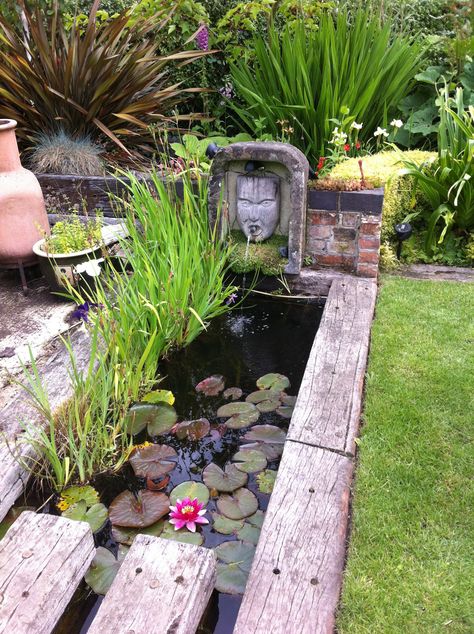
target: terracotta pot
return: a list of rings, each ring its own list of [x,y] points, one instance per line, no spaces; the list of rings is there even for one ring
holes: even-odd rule
[[[20,265],[28,265],[34,263],[36,259],[32,247],[35,242],[45,234],[49,234],[49,224],[41,188],[35,176],[29,171],[23,168],[21,164],[15,133],[16,121],[8,119],[0,119],[0,265],[13,268]]]

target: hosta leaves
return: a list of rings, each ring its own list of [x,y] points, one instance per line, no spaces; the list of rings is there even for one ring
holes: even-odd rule
[[[202,474],[203,480],[206,485],[209,489],[215,489],[222,492],[232,492],[247,484],[248,475],[237,469],[235,465],[228,464],[223,471],[219,466],[214,463],[210,463],[204,470]]]
[[[229,418],[226,422],[227,427],[231,429],[239,429],[250,426],[258,421],[260,414],[260,412],[256,409],[253,411],[239,414],[235,414]]]
[[[256,477],[258,487],[260,492],[267,494],[271,494],[274,486],[277,475],[276,471],[268,469],[260,473]]]
[[[96,549],[96,553],[90,567],[85,576],[85,580],[87,584],[96,594],[105,595],[109,589],[129,549],[125,546],[120,546],[117,558],[108,550],[102,546]]]
[[[215,531],[221,534],[227,535],[234,534],[244,526],[243,520],[232,520],[224,516],[214,512],[212,514],[213,523],[212,526]]]
[[[134,435],[140,433],[147,426],[147,431],[150,436],[154,436],[166,433],[170,431],[174,425],[177,419],[177,415],[175,409],[170,405],[166,403],[151,404],[147,403],[138,403],[130,408],[125,417],[124,424],[126,429],[129,434]]]
[[[62,515],[67,518],[79,521],[84,521],[89,524],[93,533],[99,530],[104,524],[108,516],[108,510],[102,503],[93,504],[89,509],[85,500],[80,500],[62,512]]]
[[[114,499],[109,508],[109,514],[112,524],[125,527],[138,528],[146,527],[152,525],[169,512],[169,498],[165,494],[152,492],[144,490],[139,492],[135,495],[130,491],[125,491],[121,493]]]
[[[141,400],[143,402],[155,404],[158,403],[166,403],[170,405],[173,405],[175,401],[175,398],[172,392],[168,390],[155,390],[150,392],[144,396]]]
[[[219,512],[223,514],[230,519],[239,520],[254,514],[258,508],[258,500],[252,492],[245,488],[241,488],[230,495],[221,495],[218,499],[216,503]]]
[[[197,392],[201,392],[207,396],[217,396],[224,388],[225,384],[224,377],[220,375],[213,375],[203,380],[197,384],[195,388]]]
[[[132,453],[129,459],[135,474],[140,477],[146,477],[152,479],[158,478],[174,469],[176,465],[177,456],[176,452],[173,448],[166,445],[151,444],[143,447],[137,447]]]
[[[275,373],[269,373],[259,378],[256,383],[259,389],[267,389],[279,392],[289,387],[290,383],[289,379],[285,376],[281,374]]]
[[[242,389],[241,389],[237,387],[230,387],[232,388],[227,388],[223,393],[223,397],[227,399],[231,398],[234,402],[235,401],[241,398],[243,393]]]
[[[155,536],[160,536],[163,530],[165,523],[163,519],[147,527],[138,529],[134,528],[128,528],[117,526],[112,526],[112,536],[115,541],[122,544],[130,546],[137,534],[141,534]]]
[[[220,592],[231,594],[243,594],[255,552],[255,547],[250,544],[245,544],[241,542],[226,542],[216,547],[215,551],[218,558],[216,588]]]
[[[246,473],[254,473],[263,470],[267,465],[267,461],[266,457],[262,451],[255,449],[242,449],[234,455],[232,459],[235,463],[236,468]]]
[[[91,486],[88,485],[84,486],[71,486],[61,492],[61,499],[69,506],[75,504],[81,500],[85,501],[87,508],[99,502],[99,493]]]
[[[286,433],[281,429],[275,426],[269,425],[257,425],[247,432],[244,437],[247,440],[265,443],[278,444],[284,444],[286,437]]]
[[[256,405],[256,406],[259,411],[263,413],[274,411],[280,406],[280,401],[276,400],[264,400],[260,402]]]
[[[198,532],[193,533],[185,528],[179,530],[175,530],[174,526],[167,521],[166,521],[162,532],[160,536],[162,538],[184,543],[193,544],[199,546],[203,544],[204,540],[202,533]]]
[[[191,481],[187,481],[180,484],[173,489],[170,495],[170,504],[175,505],[178,499],[182,500],[186,498],[193,500],[197,498],[198,502],[205,505],[209,502],[209,490],[207,486],[199,482]]]
[[[193,441],[199,440],[208,434],[210,430],[210,422],[205,418],[200,418],[200,419],[189,421],[184,421],[175,425],[174,430],[176,437],[181,440],[186,439]]]
[[[261,389],[263,390],[258,390],[253,392],[246,397],[246,402],[257,404],[263,401],[268,400],[280,400],[280,392],[272,390],[265,390]]]
[[[230,417],[237,414],[244,414],[252,412],[255,412],[256,409],[254,404],[246,402],[232,402],[234,403],[229,403],[222,406],[218,409],[217,414],[218,418],[223,418]]]

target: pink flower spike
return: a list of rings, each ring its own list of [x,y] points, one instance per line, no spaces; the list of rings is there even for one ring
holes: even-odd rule
[[[170,506],[170,523],[175,525],[175,530],[179,530],[185,526],[189,531],[194,532],[196,531],[196,524],[207,524],[210,522],[205,518],[201,516],[206,513],[206,509],[203,508],[204,505],[200,503],[197,498],[191,500],[190,498],[186,498],[182,501],[178,499],[176,502],[176,506]]]

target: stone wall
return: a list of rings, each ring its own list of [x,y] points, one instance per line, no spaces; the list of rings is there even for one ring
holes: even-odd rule
[[[376,277],[378,270],[383,198],[383,188],[356,192],[308,191],[308,202],[306,242],[306,256],[312,258],[312,268],[329,268],[344,271],[366,277]]]

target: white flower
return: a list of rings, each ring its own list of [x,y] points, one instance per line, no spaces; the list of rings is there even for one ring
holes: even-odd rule
[[[356,123],[355,121],[351,123],[351,128],[358,130],[362,129],[363,125],[362,123]]]
[[[76,272],[80,274],[81,273],[85,273],[92,277],[97,277],[101,274],[101,270],[100,263],[104,261],[104,258],[99,258],[101,259],[92,260],[79,264],[75,268]]]
[[[381,128],[379,125],[377,129],[374,133],[374,137],[378,137],[382,135],[385,137],[388,137],[389,135],[389,134],[385,128]]]
[[[401,128],[403,125],[403,121],[399,119],[393,119],[390,124],[392,126],[397,128]]]

